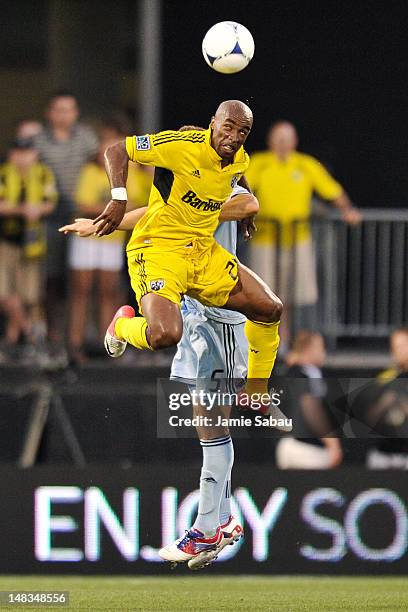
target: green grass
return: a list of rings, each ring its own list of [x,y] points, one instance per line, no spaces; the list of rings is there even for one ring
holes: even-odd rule
[[[370,578],[338,577],[254,577],[248,576],[210,577],[203,575],[196,576],[156,578],[152,577],[69,577],[0,576],[0,590],[61,590],[70,591],[70,607],[54,608],[67,611],[84,610],[117,612],[138,611],[199,611],[216,612],[223,610],[298,612],[306,611],[319,612],[351,611],[356,612],[408,611],[408,581],[404,578],[374,577]],[[28,606],[16,608],[12,609],[25,610],[51,609]]]

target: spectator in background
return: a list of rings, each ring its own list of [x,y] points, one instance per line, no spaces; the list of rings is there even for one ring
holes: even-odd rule
[[[48,283],[46,287],[48,335],[51,345],[51,354],[62,357],[61,344],[63,337],[63,324],[65,320],[63,313],[63,300],[66,281],[67,260],[66,255],[67,242],[58,231],[58,227],[72,220],[75,208],[74,195],[81,170],[86,163],[95,156],[98,144],[97,136],[90,128],[79,123],[79,109],[77,100],[72,93],[61,91],[51,97],[46,110],[46,128],[33,139],[42,161],[48,165],[55,174],[59,196],[58,204],[53,213],[47,220],[47,241],[48,245],[46,274]]]
[[[21,139],[10,148],[7,162],[0,167],[0,304],[7,317],[5,339],[8,349],[16,347],[17,343],[23,339],[30,340],[33,322],[40,319],[40,314],[43,297],[42,261],[46,251],[46,240],[44,219],[53,212],[56,204],[57,196],[54,177],[50,169],[38,161],[38,153],[33,147],[30,141],[25,142]]]
[[[361,220],[361,215],[352,205],[341,185],[333,179],[321,164],[314,158],[297,151],[298,137],[295,127],[289,122],[281,121],[274,124],[269,131],[267,139],[268,151],[253,153],[246,176],[259,201],[260,209],[256,232],[250,246],[250,267],[261,276],[270,287],[280,295],[285,305],[280,328],[281,344],[283,348],[288,347],[293,307],[317,304],[318,295],[315,259],[309,222],[311,214],[311,200],[314,190],[321,197],[332,202],[341,212],[344,221],[354,224]]]
[[[19,122],[16,129],[15,136],[16,142],[24,142],[31,141],[42,132],[43,128],[42,124],[39,121],[31,119],[26,119]]]
[[[306,330],[301,330],[296,334],[293,344],[293,349],[288,358],[290,365],[287,375],[295,380],[290,385],[290,393],[293,410],[292,414],[295,437],[285,437],[280,439],[276,448],[276,458],[277,466],[282,469],[327,469],[334,468],[341,464],[343,457],[342,447],[339,439],[335,435],[338,427],[329,411],[326,400],[327,386],[323,379],[321,370],[326,354],[323,337],[318,333]]]
[[[408,378],[408,327],[403,327],[395,330],[392,334],[390,340],[390,345],[391,357],[393,365],[378,375],[378,382],[385,384],[397,378]]]
[[[367,452],[366,466],[371,469],[403,469],[408,470],[408,327],[396,329],[392,334],[390,340],[391,355],[393,363],[392,367],[380,373],[376,379],[376,383],[363,391],[353,406],[354,415],[370,427],[374,434],[378,437],[374,447]]]
[[[93,285],[97,284],[96,300],[99,317],[99,333],[101,342],[111,319],[112,313],[121,303],[120,290],[120,273],[124,266],[124,250],[126,234],[120,230],[104,237],[80,238],[76,236],[71,236],[69,248],[69,266],[71,270],[71,302],[69,322],[69,349],[71,360],[77,363],[83,363],[86,358],[84,350],[88,305]],[[105,140],[100,143],[96,161],[85,165],[81,172],[76,195],[77,212],[80,217],[97,217],[111,198],[109,181],[104,168],[104,153],[107,147],[122,137],[117,135],[114,139]],[[138,164],[129,164],[127,183],[128,203],[127,210],[146,205],[148,199]]]
[[[124,112],[118,111],[104,118],[98,130],[99,136],[101,141],[106,141],[111,140],[113,141],[122,139],[125,135],[134,133],[133,127],[127,116]]]

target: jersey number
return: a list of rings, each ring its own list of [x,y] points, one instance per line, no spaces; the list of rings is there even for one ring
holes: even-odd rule
[[[237,264],[236,260],[231,260],[229,261],[228,261],[225,267],[225,269],[229,271],[228,272],[233,281],[237,280],[238,276],[237,271]]]

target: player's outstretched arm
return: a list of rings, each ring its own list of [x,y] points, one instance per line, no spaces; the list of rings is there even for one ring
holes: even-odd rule
[[[98,226],[95,226],[93,219],[85,218],[76,218],[74,223],[65,225],[59,228],[59,232],[66,234],[74,233],[81,237],[88,237],[94,235],[98,235]],[[124,215],[124,217],[117,229],[124,231],[131,231],[147,210],[147,207],[143,207],[138,209],[130,211]]]
[[[220,222],[227,221],[237,221],[252,217],[258,213],[259,209],[259,204],[257,199],[253,194],[249,193],[247,194],[239,194],[228,199],[224,203],[221,209],[219,220]]]
[[[148,207],[145,206],[140,208],[132,210],[126,213],[118,227],[119,230],[127,231],[131,231],[146,212]]]
[[[112,191],[112,198],[103,211],[93,222],[98,225],[97,235],[102,236],[112,233],[119,225],[122,220],[126,210],[127,198],[125,186],[127,181],[129,157],[126,148],[126,144],[124,140],[108,147],[105,152],[105,166],[112,190],[117,190],[117,192]]]
[[[75,219],[74,223],[70,223],[59,228],[58,231],[67,234],[76,234],[81,238],[86,238],[89,236],[98,236],[98,226],[95,226],[94,219]],[[134,228],[136,224],[143,216],[147,210],[147,206],[142,206],[144,207],[129,211],[123,218],[119,224],[117,229],[125,232],[130,231]]]
[[[68,234],[75,234],[80,237],[87,237],[95,235],[98,228],[99,227],[94,225],[94,219],[88,218],[76,218],[73,223],[62,226],[57,230],[61,233]]]

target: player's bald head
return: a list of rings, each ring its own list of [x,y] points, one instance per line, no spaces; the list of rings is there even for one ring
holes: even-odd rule
[[[235,118],[249,123],[251,128],[253,121],[253,114],[250,108],[246,104],[239,100],[228,100],[222,102],[218,107],[214,116],[215,120],[220,120],[222,121],[227,118]]]
[[[245,104],[238,100],[229,100],[221,103],[211,121],[210,127],[212,131],[211,138],[211,144],[221,158],[231,164],[235,154],[244,143],[251,130],[253,121],[253,117],[251,109]]]

